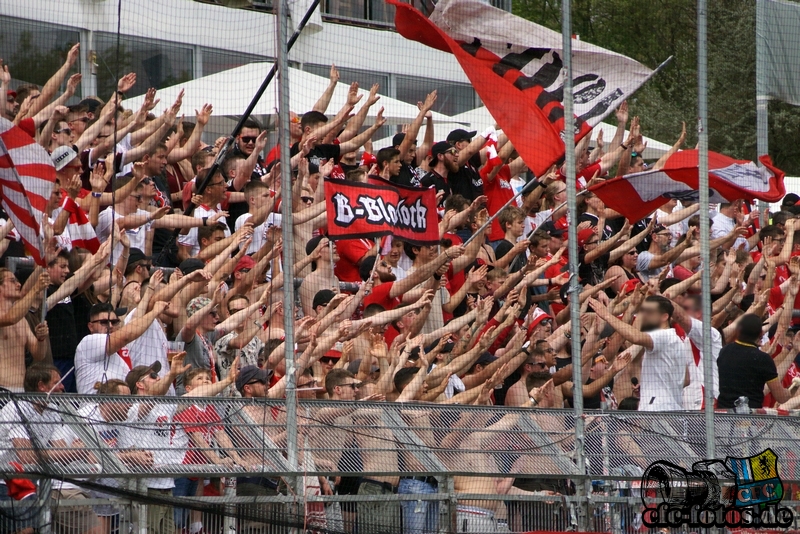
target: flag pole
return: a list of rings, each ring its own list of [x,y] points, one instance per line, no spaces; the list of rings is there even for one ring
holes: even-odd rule
[[[463,243],[463,246],[467,246],[497,218],[502,211],[516,201],[517,198],[533,190],[535,186],[539,183],[538,180],[531,180],[517,193],[510,199],[475,232]]]
[[[758,157],[769,154],[768,117],[769,97],[766,86],[766,78],[764,70],[768,62],[766,55],[767,52],[763,41],[766,35],[765,20],[765,0],[757,0],[756,5],[756,88],[757,152],[756,164],[761,165]],[[769,206],[767,202],[759,201],[759,219],[762,229],[767,223],[767,213]]]

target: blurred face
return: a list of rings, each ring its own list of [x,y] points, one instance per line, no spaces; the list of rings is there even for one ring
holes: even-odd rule
[[[379,260],[378,265],[375,271],[375,276],[379,279],[381,283],[392,282],[396,280],[396,275],[393,275],[392,268],[387,261],[383,260]]]
[[[542,339],[548,337],[552,332],[552,320],[548,319],[544,319],[538,323],[536,327],[534,328],[532,338],[537,339]]]
[[[322,247],[321,254],[321,259],[326,262],[338,262],[340,258],[337,251],[337,247],[335,243],[331,242],[327,239],[321,239],[320,246]]]
[[[415,140],[409,149],[403,162],[407,165],[412,165],[416,160],[417,144]]]
[[[65,389],[64,388],[63,383],[59,383],[61,377],[58,371],[52,370],[51,373],[50,379],[47,384],[40,382],[39,389],[40,392],[48,392],[52,389],[52,393],[64,393]]]
[[[237,138],[237,143],[241,151],[248,156],[252,153],[255,148],[256,139],[260,133],[258,129],[254,128],[243,128],[240,134]]]
[[[262,398],[266,397],[268,392],[269,386],[265,380],[256,379],[246,384],[243,389],[245,393],[245,396],[256,398]]]
[[[564,241],[561,237],[551,236],[548,244],[549,246],[549,250],[551,254],[555,254],[563,245]]]
[[[596,213],[604,209],[605,207],[604,203],[595,195],[591,194],[586,200],[587,205],[592,211]]]
[[[595,358],[595,361],[590,371],[590,377],[593,379],[598,379],[604,374],[607,369],[607,362],[604,356],[599,356]]]
[[[57,257],[54,263],[48,267],[48,271],[52,283],[59,285],[63,284],[70,272],[68,259],[61,257]]]
[[[641,172],[647,169],[645,165],[642,157],[638,155],[634,157],[633,153],[631,158],[629,170],[630,174],[631,173]]]
[[[206,331],[211,331],[220,323],[220,319],[218,310],[214,309],[206,314],[206,316],[201,323],[201,327]]]
[[[589,165],[589,159],[590,153],[588,144],[582,151],[579,155],[576,165],[579,170],[584,168]]]
[[[545,358],[544,360],[548,368],[553,366],[557,363],[555,359],[556,351],[547,343],[545,342],[538,345],[545,353]]]
[[[54,209],[60,205],[62,198],[61,187],[58,181],[53,184],[53,185],[46,209],[49,213]]]
[[[518,238],[523,235],[524,229],[524,219],[520,218],[521,219],[516,219],[510,223],[507,227],[507,231],[514,237]]]
[[[18,105],[14,96],[7,94],[6,97],[6,101],[4,109],[5,113],[4,112],[5,117],[9,120],[13,120],[17,113],[19,109],[19,105]]]
[[[90,119],[88,112],[82,112],[70,118],[69,122],[69,126],[72,130],[74,135],[78,137],[83,134],[85,130]]]
[[[332,370],[336,364],[339,358],[326,357],[320,358],[320,363],[325,373],[326,374]]]
[[[290,112],[290,135],[293,140],[299,140],[302,134],[302,131],[300,125],[300,119],[295,112]]]
[[[106,334],[114,332],[119,329],[121,322],[115,313],[113,311],[109,312],[103,312],[94,317],[89,321],[88,326],[91,333],[96,334]]]
[[[456,173],[460,170],[457,164],[458,154],[459,150],[455,150],[451,148],[443,156],[443,160],[445,167],[449,173]]]
[[[542,240],[535,246],[531,246],[531,253],[535,255],[538,258],[543,258],[547,256],[549,251],[549,242],[546,240]]]
[[[316,388],[318,382],[315,378],[307,376],[301,376],[298,380],[296,388],[296,397],[302,399],[316,399],[316,391],[310,388]]]
[[[59,121],[59,122],[53,132],[52,137],[53,142],[55,146],[68,146],[71,142],[72,131],[66,121]]]
[[[566,202],[567,198],[566,189],[566,185],[560,184],[561,185],[558,191],[553,195],[553,199],[556,205],[556,206],[562,203]],[[554,205],[550,208],[555,207]]]
[[[656,303],[650,302],[645,302],[640,308],[639,312],[642,317],[641,327],[641,331],[646,332],[655,330],[660,328],[663,321],[666,321],[667,315],[662,313]]]
[[[437,253],[438,247],[434,246],[422,246],[417,248],[420,250],[417,254],[417,260],[420,264],[429,262],[436,257]]]
[[[493,293],[502,286],[505,281],[505,277],[502,277],[490,280],[487,279],[486,283],[486,287],[489,292]]]
[[[662,230],[658,232],[651,234],[653,237],[653,241],[659,248],[662,252],[666,252],[669,249],[671,241],[671,235],[669,231],[665,230]]]

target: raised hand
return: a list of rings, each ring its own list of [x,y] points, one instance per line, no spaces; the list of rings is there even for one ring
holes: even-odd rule
[[[77,89],[82,79],[82,74],[78,73],[71,75],[67,82],[66,92],[73,94]]]
[[[136,83],[137,76],[135,72],[132,72],[125,75],[118,81],[117,90],[120,92],[125,93],[131,89]]]
[[[383,117],[384,109],[385,108],[381,107],[376,117],[375,122],[376,129],[381,127],[386,123],[387,119]]]
[[[365,105],[371,106],[378,102],[382,98],[378,94],[379,84],[375,83],[371,88]]]
[[[208,122],[213,111],[213,106],[207,103],[202,106],[201,111],[195,110],[196,116],[196,123],[205,126]]]
[[[358,92],[359,86],[357,82],[353,82],[350,86],[348,92],[347,101],[347,105],[353,107],[360,101],[363,95],[360,95]]]
[[[628,118],[628,105],[627,101],[623,101],[623,103],[619,106],[615,112],[616,117],[619,124],[620,123],[627,124]]]
[[[330,82],[331,84],[335,84],[339,82],[340,76],[338,69],[336,68],[334,64],[332,64],[330,68],[329,77]]]
[[[76,43],[76,44],[72,46],[68,53],[66,64],[73,65],[77,61],[79,57],[80,47],[80,43]]]

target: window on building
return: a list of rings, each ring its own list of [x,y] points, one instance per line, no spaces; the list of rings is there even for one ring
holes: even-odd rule
[[[63,64],[71,47],[80,40],[80,33],[73,29],[67,29],[51,24],[20,20],[4,17],[0,34],[0,56],[8,67],[13,80],[11,87],[15,88],[21,84],[36,84],[41,87]],[[80,72],[80,62],[77,62],[71,73]]]
[[[414,104],[425,99],[426,95],[434,90],[438,90],[437,99],[433,110],[447,115],[453,115],[473,109],[477,106],[476,95],[470,84],[444,81],[427,78],[403,76],[399,75],[395,77],[396,98],[401,101]]]
[[[240,53],[208,49],[203,49],[202,54],[202,70],[203,76],[207,76],[255,62],[260,62],[271,61],[271,59],[266,57],[249,54]]]
[[[137,82],[127,96],[137,96],[143,94],[151,87],[160,89],[193,79],[193,48],[155,40],[120,37],[119,60],[119,67],[115,68],[117,61],[117,38],[115,34],[97,33],[94,41],[96,54],[97,88],[99,96],[106,96],[112,93],[116,86],[116,77],[131,72],[137,73]]]

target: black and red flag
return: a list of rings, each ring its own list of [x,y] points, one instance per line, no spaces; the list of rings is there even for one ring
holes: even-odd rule
[[[385,0],[396,7],[395,22],[398,32],[406,38],[455,55],[465,73],[492,116],[511,141],[529,168],[539,177],[564,157],[564,144],[561,135],[564,128],[561,34],[518,17],[478,0],[440,0],[429,19],[408,3],[397,0]],[[653,75],[654,71],[629,58],[582,41],[573,41],[573,86],[576,142],[581,138]]]
[[[370,178],[370,183],[325,179],[325,200],[326,204],[328,236],[331,240],[375,238],[391,235],[401,240],[417,245],[437,245],[439,240],[437,205],[435,189],[419,189],[402,186],[378,179]]]

